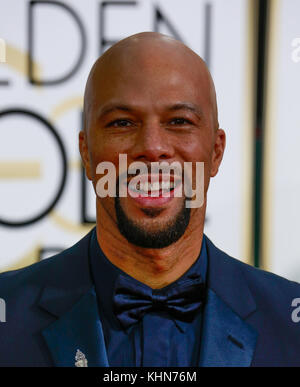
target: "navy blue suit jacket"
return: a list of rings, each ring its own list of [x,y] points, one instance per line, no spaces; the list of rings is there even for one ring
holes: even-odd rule
[[[88,254],[90,236],[90,232],[74,246],[53,257],[19,270],[0,274],[0,297],[6,301],[6,322],[0,322],[0,366],[74,366],[77,348],[84,353],[88,361],[88,366],[109,366],[107,358],[95,292],[90,273]],[[300,323],[292,322],[292,299],[300,297],[300,285],[275,275],[252,267],[230,257],[220,250],[207,238],[208,268],[208,297],[204,312],[199,366],[300,366]]]

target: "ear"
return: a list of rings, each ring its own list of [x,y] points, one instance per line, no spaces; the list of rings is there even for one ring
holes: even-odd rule
[[[88,149],[87,138],[86,134],[84,131],[80,131],[79,136],[79,148],[83,164],[85,169],[86,175],[89,180],[92,180],[91,169],[89,153]]]
[[[218,170],[222,160],[226,144],[226,135],[223,129],[217,129],[215,133],[214,147],[212,157],[211,177],[214,177],[218,172]]]

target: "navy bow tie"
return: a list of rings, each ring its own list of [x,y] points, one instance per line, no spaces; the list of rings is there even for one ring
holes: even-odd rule
[[[167,288],[166,291],[160,290],[154,290],[144,285],[136,283],[129,277],[120,275],[116,283],[113,299],[114,305],[114,311],[117,317],[125,329],[140,320],[146,312],[153,311],[167,311],[173,318],[185,321],[191,321],[204,301],[205,291],[205,287],[200,275],[193,275],[191,279],[187,279],[181,283]]]

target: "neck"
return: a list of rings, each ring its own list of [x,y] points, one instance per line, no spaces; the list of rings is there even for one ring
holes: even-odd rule
[[[97,238],[102,250],[108,259],[116,266],[132,277],[154,289],[158,289],[166,286],[175,281],[185,273],[193,264],[198,258],[202,244],[205,210],[206,205],[196,211],[192,211],[189,224],[183,236],[176,242],[167,247],[160,249],[141,248],[130,243],[120,234],[116,224],[102,207],[100,217],[100,207],[97,202]]]

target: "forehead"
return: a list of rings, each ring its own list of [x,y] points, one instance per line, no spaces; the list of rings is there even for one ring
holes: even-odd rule
[[[198,105],[202,110],[209,106],[209,93],[206,82],[198,76],[194,76],[192,71],[188,72],[184,69],[177,68],[174,66],[154,66],[151,68],[119,68],[118,71],[110,71],[105,73],[101,73],[94,81],[91,95],[92,105],[97,108],[109,104],[113,104],[117,102],[120,104],[130,104],[138,106],[142,109],[152,109],[159,110],[164,107],[182,102]]]
[[[208,72],[204,63],[196,54],[184,48],[176,49],[172,45],[162,48],[153,45],[136,48],[131,46],[118,52],[112,51],[102,57],[94,67],[88,82],[85,103],[88,107],[89,112],[92,116],[104,106],[115,102],[134,105],[146,110],[152,109],[161,110],[163,106],[168,106],[183,102],[197,105],[205,114],[210,114],[211,106],[211,85]]]

